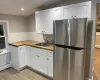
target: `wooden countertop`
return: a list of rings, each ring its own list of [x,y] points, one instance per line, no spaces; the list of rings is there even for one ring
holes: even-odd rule
[[[34,45],[42,42],[36,41],[21,41],[19,42],[9,43],[10,45],[18,47],[21,46],[25,45],[28,46],[34,47],[47,50],[53,51],[53,45],[47,46],[49,47],[45,47]]]

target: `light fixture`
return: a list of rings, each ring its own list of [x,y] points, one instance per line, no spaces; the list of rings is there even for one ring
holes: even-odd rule
[[[24,11],[24,8],[21,8],[21,11]]]

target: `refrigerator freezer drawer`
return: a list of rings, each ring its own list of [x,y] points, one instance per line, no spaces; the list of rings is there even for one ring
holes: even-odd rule
[[[85,80],[83,79],[84,77],[84,56],[85,58],[84,54],[84,50],[79,50],[67,49],[59,47],[56,47],[55,45],[54,58],[54,80]]]

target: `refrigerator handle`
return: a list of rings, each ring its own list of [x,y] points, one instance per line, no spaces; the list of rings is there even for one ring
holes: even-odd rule
[[[86,48],[84,48],[76,47],[63,45],[55,44],[54,45],[58,47],[59,47],[72,49],[77,50],[82,50]]]

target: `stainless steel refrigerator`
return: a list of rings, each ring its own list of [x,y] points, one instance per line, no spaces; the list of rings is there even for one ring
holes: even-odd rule
[[[58,20],[54,21],[53,26],[54,24],[54,71],[53,80],[87,80],[89,79],[90,63],[91,46],[92,27],[92,20],[85,18],[80,18],[78,19],[74,19]]]

